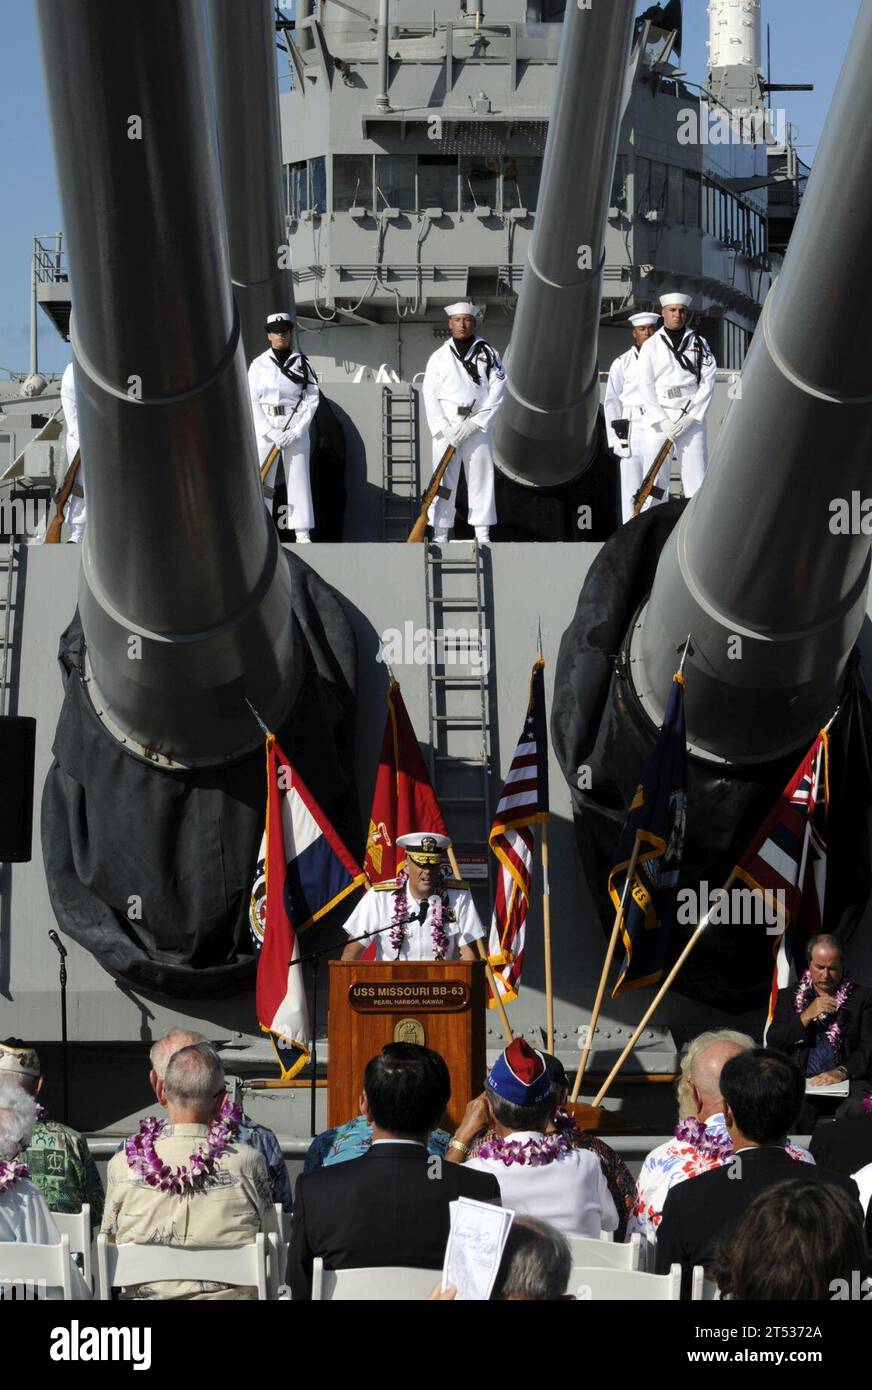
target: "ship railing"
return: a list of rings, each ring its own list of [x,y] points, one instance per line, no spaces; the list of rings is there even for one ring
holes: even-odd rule
[[[64,283],[68,281],[68,273],[62,232],[45,235],[35,235],[33,239],[33,263],[35,280],[39,283]]]

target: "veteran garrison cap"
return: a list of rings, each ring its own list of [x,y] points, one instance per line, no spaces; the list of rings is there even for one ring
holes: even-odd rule
[[[35,1079],[41,1075],[40,1061],[35,1050],[24,1043],[10,1041],[0,1042],[0,1075],[10,1075],[17,1078]]]

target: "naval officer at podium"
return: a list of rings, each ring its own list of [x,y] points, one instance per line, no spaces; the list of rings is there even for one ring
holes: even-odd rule
[[[405,867],[394,880],[373,887],[366,893],[345,924],[344,929],[350,938],[341,958],[347,962],[360,959],[371,942],[375,947],[374,961],[478,959],[473,944],[485,931],[468,890],[449,886],[445,879],[444,870],[448,837],[430,832],[414,832],[397,838],[397,844],[406,851]]]

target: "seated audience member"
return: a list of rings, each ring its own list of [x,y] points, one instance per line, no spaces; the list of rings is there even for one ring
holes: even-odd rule
[[[856,1202],[844,1191],[827,1183],[806,1182],[801,1180],[779,1183],[756,1196],[720,1255],[715,1270],[721,1296],[739,1301],[782,1301],[847,1299],[862,1297],[859,1288],[868,1271],[863,1228]]]
[[[779,990],[774,1016],[767,1033],[767,1045],[784,1053],[797,1064],[811,1088],[849,1081],[849,1098],[837,1106],[837,1116],[860,1114],[863,1098],[872,1092],[872,991],[858,984],[845,973],[840,944],[833,936],[819,935],[810,939],[807,949],[808,968],[798,986]],[[798,1123],[801,1131],[811,1130],[828,1098],[815,1099],[809,1094]]]
[[[104,1191],[96,1166],[83,1136],[66,1125],[46,1118],[38,1101],[44,1081],[37,1052],[20,1039],[10,1038],[0,1044],[0,1076],[9,1077],[36,1101],[38,1118],[26,1151],[20,1156],[27,1166],[30,1180],[41,1191],[49,1210],[67,1214],[79,1213],[86,1202],[90,1205],[90,1219],[92,1227],[98,1226],[103,1213]]]
[[[233,1127],[220,1117],[226,1096],[223,1070],[219,1057],[207,1043],[180,1048],[170,1059],[161,1087],[169,1123],[146,1117],[139,1130],[111,1160],[107,1172],[107,1196],[102,1231],[118,1243],[178,1246],[234,1247],[252,1243],[258,1232],[277,1233],[276,1214],[264,1159],[252,1147],[238,1142]],[[163,1280],[126,1290],[126,1297],[156,1299],[252,1299],[257,1289],[202,1281]]]
[[[263,1157],[267,1169],[274,1203],[280,1205],[287,1214],[292,1210],[292,1187],[279,1142],[272,1130],[249,1119],[227,1102],[223,1119],[235,1127],[234,1134],[236,1142],[250,1146]],[[150,1053],[150,1082],[159,1104],[165,1107],[164,1082],[167,1067],[173,1055],[183,1048],[208,1042],[202,1034],[186,1030],[173,1029],[153,1044]]]
[[[17,1156],[28,1148],[37,1120],[38,1105],[28,1091],[9,1075],[0,1075],[0,1243],[23,1243],[41,1245],[58,1245],[61,1237],[41,1192],[29,1179],[27,1166]],[[92,1295],[75,1265],[71,1262],[72,1296],[78,1300],[90,1299]],[[49,1287],[48,1298],[60,1298],[62,1289]]]
[[[833,1122],[821,1122],[815,1126],[810,1146],[811,1152],[817,1162],[835,1171],[851,1175],[872,1162],[872,1099],[867,1097],[859,1114],[837,1119]]]
[[[784,1149],[783,1139],[801,1109],[805,1081],[796,1066],[778,1052],[759,1047],[734,1056],[722,1066],[720,1084],[726,1124],[734,1152],[726,1164],[672,1188],[666,1198],[656,1244],[656,1271],[665,1274],[676,1261],[683,1266],[682,1292],[689,1291],[692,1266],[701,1264],[708,1272],[716,1260],[719,1247],[729,1239],[754,1196],[785,1180],[809,1183],[831,1183],[844,1189],[856,1203],[857,1186],[848,1178],[810,1164],[796,1163]]]
[[[296,1184],[287,1276],[293,1299],[310,1299],[313,1260],[320,1256],[329,1270],[367,1267],[402,1266],[441,1269],[450,1227],[449,1203],[461,1196],[499,1203],[499,1186],[492,1177],[459,1168],[427,1154],[427,1136],[443,1116],[450,1097],[450,1079],[444,1060],[427,1047],[394,1042],[367,1064],[359,1105],[372,1127],[372,1146],[357,1161],[301,1175]]]
[[[513,1222],[509,1232],[490,1301],[557,1301],[566,1299],[572,1263],[570,1247],[564,1236],[552,1226],[528,1217],[517,1217]]]
[[[472,1101],[445,1155],[451,1162],[464,1162],[464,1168],[495,1175],[499,1183],[503,1205],[552,1224],[565,1234],[598,1236],[602,1230],[615,1231],[619,1217],[598,1159],[591,1151],[575,1146],[565,1134],[550,1127],[556,1109],[554,1088],[542,1053],[532,1050],[524,1039],[515,1039],[496,1061],[488,1077],[484,1096]],[[478,1133],[487,1126],[493,1128],[494,1138],[479,1147],[474,1157],[465,1158]]]
[[[645,1159],[636,1184],[634,1209],[626,1234],[640,1233],[653,1245],[667,1195],[673,1186],[727,1162],[733,1151],[724,1116],[720,1085],[721,1070],[725,1061],[756,1045],[748,1035],[726,1029],[703,1033],[691,1041],[683,1055],[677,1089],[679,1120],[673,1138],[653,1149]],[[809,1152],[784,1141],[790,1157],[807,1162],[814,1162]]]

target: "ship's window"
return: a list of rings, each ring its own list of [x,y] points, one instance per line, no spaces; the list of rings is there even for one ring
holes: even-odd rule
[[[415,155],[389,155],[375,155],[375,207],[377,212],[381,212],[387,207],[398,208],[404,211],[413,211],[415,207]]]
[[[651,161],[650,188],[650,209],[659,211],[665,215],[667,210],[668,166],[657,161]]]
[[[446,212],[456,212],[458,208],[458,161],[456,156],[434,155],[419,155],[417,171],[418,185],[417,206],[419,211],[429,208],[441,208]]]
[[[650,185],[651,163],[647,158],[637,156],[635,163],[635,206],[636,214],[641,216],[650,209]]]
[[[476,206],[497,207],[497,182],[499,161],[474,157],[461,157],[460,165],[461,183],[461,211],[473,211]]]
[[[293,219],[297,219],[308,204],[307,191],[307,167],[305,161],[285,166],[285,176],[286,214]]]
[[[508,155],[503,159],[502,188],[502,209],[504,213],[515,207],[522,207],[534,212],[537,205],[542,163],[541,158]]]
[[[700,223],[700,211],[699,207],[700,197],[700,180],[699,175],[687,172],[685,180],[685,222],[688,227],[698,227]]]
[[[333,155],[333,211],[346,211],[353,206],[361,207],[371,210],[373,205],[372,168],[372,155]]]
[[[320,213],[326,212],[327,204],[326,177],[326,158],[322,156],[309,160],[309,210]]]
[[[668,176],[668,214],[671,221],[675,223],[684,223],[685,219],[684,210],[684,171],[679,167],[670,165]]]

